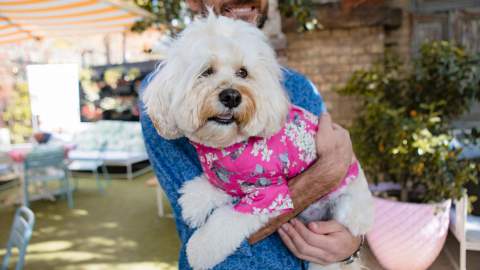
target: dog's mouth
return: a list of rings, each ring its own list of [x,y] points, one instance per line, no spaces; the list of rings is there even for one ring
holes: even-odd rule
[[[222,125],[228,125],[233,123],[234,121],[235,123],[234,113],[230,111],[225,113],[224,113],[208,118],[208,121],[212,121]]]

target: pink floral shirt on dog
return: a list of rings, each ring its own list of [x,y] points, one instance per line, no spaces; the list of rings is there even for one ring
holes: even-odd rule
[[[316,159],[315,135],[318,127],[318,117],[299,107],[291,106],[285,125],[279,132],[269,138],[251,137],[247,141],[238,143],[222,149],[214,148],[195,143],[193,144],[198,154],[204,172],[211,183],[235,198],[234,207],[236,211],[254,214],[283,213],[294,209],[287,184],[288,180],[306,170]]]

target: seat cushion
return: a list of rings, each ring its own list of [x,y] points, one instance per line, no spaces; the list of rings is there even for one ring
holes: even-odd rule
[[[97,168],[103,165],[103,161],[99,161],[93,160],[92,161],[86,160],[79,160],[71,162],[68,167],[70,169],[68,170],[79,171],[93,171],[99,169]]]

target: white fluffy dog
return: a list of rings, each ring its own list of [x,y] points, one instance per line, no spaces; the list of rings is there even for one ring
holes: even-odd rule
[[[169,139],[187,136],[196,148],[203,166],[204,174],[186,182],[181,190],[180,202],[184,220],[193,228],[198,228],[188,241],[186,250],[189,263],[195,269],[209,269],[222,261],[235,251],[245,239],[259,229],[271,218],[293,208],[285,182],[307,168],[316,158],[314,139],[318,120],[309,113],[291,104],[281,82],[281,68],[276,59],[275,53],[262,32],[248,23],[210,14],[208,18],[196,20],[174,40],[166,58],[160,65],[158,72],[145,91],[143,98],[147,112],[160,135]],[[358,165],[354,174],[344,180],[342,186],[305,210],[299,217],[305,221],[333,218],[345,226],[355,235],[365,234],[373,220],[372,199],[363,173]],[[324,266],[311,264],[310,269],[338,268],[339,264]]]

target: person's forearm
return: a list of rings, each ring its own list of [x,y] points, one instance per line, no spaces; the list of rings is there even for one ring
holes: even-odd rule
[[[324,162],[316,162],[310,168],[300,175],[294,178],[289,181],[289,187],[295,209],[296,211],[298,208],[300,213],[302,211],[308,206],[322,197],[335,187],[336,187],[346,174],[348,168],[342,164],[327,164]],[[340,165],[343,168],[339,168]]]
[[[310,205],[326,194],[331,190],[342,180],[348,170],[348,166],[343,169],[337,166],[345,166],[342,164],[332,164],[317,161],[307,170],[289,181],[289,187],[294,206],[294,210],[271,220],[268,224],[249,238],[249,243],[253,244],[264,239],[266,237],[273,233],[283,224],[299,214]],[[338,173],[343,171],[345,173],[341,174]]]

